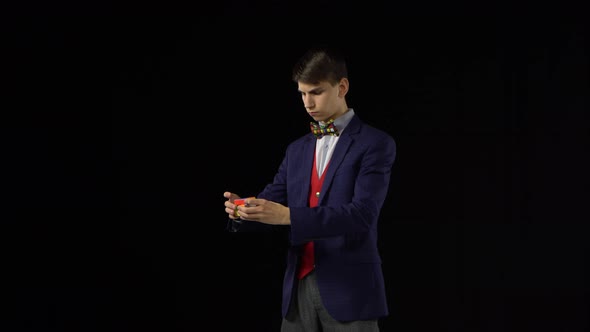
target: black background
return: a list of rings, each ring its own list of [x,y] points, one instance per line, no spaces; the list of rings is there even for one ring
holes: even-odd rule
[[[68,7],[36,7],[34,16],[20,16],[4,22],[4,111],[1,120],[3,173],[2,270],[3,277],[2,331],[278,331],[286,239],[267,235],[226,233],[222,193],[227,190],[254,196],[273,177],[287,144],[307,131],[309,121],[290,76],[291,65],[311,44],[331,42],[348,53],[351,88],[348,102],[362,119],[390,133],[399,145],[390,191],[380,219],[380,242],[391,314],[380,323],[382,331],[589,331],[588,298],[588,187],[589,152],[588,100],[589,66],[587,26],[575,16],[524,18],[520,16],[435,14],[440,7],[430,7],[429,15],[376,15],[378,8],[361,13],[342,6],[330,13],[330,5],[297,17],[276,3],[249,6],[238,2],[215,6],[218,15],[137,15],[132,4],[123,8],[127,15],[106,15],[111,6],[88,3],[84,11],[100,15],[41,15],[46,9],[56,13]],[[284,120],[285,132],[271,128],[273,120]],[[158,5],[150,2],[139,9],[158,12]],[[265,5],[278,15],[258,13]],[[161,9],[169,14],[174,4]]]

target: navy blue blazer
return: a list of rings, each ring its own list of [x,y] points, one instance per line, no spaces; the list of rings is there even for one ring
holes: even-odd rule
[[[327,169],[317,207],[309,208],[308,201],[316,141],[312,133],[306,134],[289,145],[274,180],[255,196],[289,206],[291,222],[289,234],[290,245],[287,251],[287,264],[283,284],[282,315],[286,316],[292,296],[296,291],[294,281],[303,243],[313,240],[315,252],[315,272],[320,293],[325,307],[334,319],[342,321],[377,319],[389,314],[380,256],[377,245],[378,235],[377,224],[388,190],[392,168],[396,155],[396,143],[390,135],[363,122],[355,115],[340,136]],[[238,224],[231,220],[227,228],[231,231],[252,231],[269,225],[245,221]]]

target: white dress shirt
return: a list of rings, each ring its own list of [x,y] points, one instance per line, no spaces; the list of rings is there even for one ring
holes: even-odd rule
[[[317,168],[318,176],[321,177],[333,153],[335,147],[339,139],[340,135],[336,136],[327,135],[317,140],[316,145],[316,164]],[[348,111],[334,121],[334,125],[340,134],[342,133],[354,115],[354,110],[350,107]],[[324,125],[324,121],[319,121],[319,125]]]

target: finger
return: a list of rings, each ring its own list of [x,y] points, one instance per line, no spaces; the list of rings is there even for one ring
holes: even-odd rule
[[[250,198],[249,197],[246,201],[246,204],[250,206],[254,206],[261,205],[263,203],[264,199]]]
[[[254,206],[247,207],[243,206],[239,206],[238,209],[239,213],[241,216],[245,216],[245,218],[253,218],[261,216],[264,213],[260,207]]]
[[[230,218],[233,219],[238,219],[242,216],[241,212],[240,214],[237,214],[237,210],[229,209],[225,209],[225,211]]]
[[[239,220],[241,219],[240,216],[236,216],[235,214],[231,213],[232,214],[228,214],[228,218],[232,220]]]
[[[233,216],[238,217],[245,220],[246,218],[247,220],[248,215],[247,213],[243,211],[243,206],[238,206],[234,212]]]

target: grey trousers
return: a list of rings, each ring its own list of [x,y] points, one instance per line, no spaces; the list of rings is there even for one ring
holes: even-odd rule
[[[282,320],[281,332],[379,332],[378,320],[371,320],[344,322],[338,321],[331,317],[323,305],[320,297],[314,270],[299,282],[297,293],[293,298],[287,317]]]

